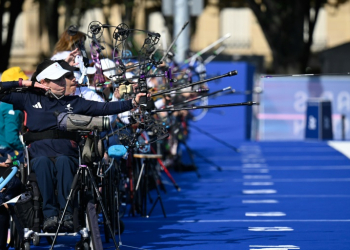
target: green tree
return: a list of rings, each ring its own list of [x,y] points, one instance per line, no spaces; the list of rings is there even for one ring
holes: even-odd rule
[[[276,73],[305,73],[308,65],[311,53],[311,46],[313,43],[313,34],[318,15],[320,8],[326,4],[330,4],[337,6],[348,0],[335,0],[331,3],[326,0],[286,0],[282,1],[278,0],[247,0],[246,2],[254,13],[263,31],[269,45],[272,51],[273,59],[273,71]],[[307,31],[307,36],[304,35]],[[305,30],[305,23],[307,28]]]
[[[58,34],[58,19],[59,15],[58,11],[58,7],[63,5],[65,8],[65,27],[68,27],[70,25],[79,25],[82,18],[85,13],[90,9],[97,8],[101,8],[105,6],[110,7],[114,4],[119,4],[125,6],[125,10],[122,16],[122,20],[129,25],[130,28],[134,27],[134,9],[135,5],[134,0],[103,0],[105,1],[97,0],[36,0],[40,2],[41,23],[41,27],[46,29],[49,37],[50,51],[53,51],[55,45],[58,40],[60,34]],[[108,25],[108,18],[109,17],[105,16],[106,22]]]
[[[22,7],[24,0],[10,0],[12,1],[1,0],[0,3],[0,27],[3,29],[0,31],[6,30],[6,35],[7,36],[3,37],[3,32],[0,32],[0,42],[1,40],[0,49],[0,53],[1,57],[0,64],[0,70],[1,72],[7,69],[9,61],[13,38],[14,29],[17,18],[21,12],[22,11]],[[9,14],[9,21],[6,27],[4,25],[3,21],[3,17],[6,12]]]
[[[58,30],[59,10],[59,6],[64,6],[66,10],[65,13],[65,28],[72,24],[77,25],[79,24],[81,19],[87,10],[94,8],[100,8],[105,6],[110,7],[114,4],[124,5],[125,9],[122,15],[122,20],[129,25],[130,28],[133,28],[135,24],[134,22],[135,14],[134,8],[137,7],[133,0],[59,0],[36,0],[39,4],[39,13],[40,25],[38,28],[42,35],[46,30],[48,34],[50,52],[53,51],[55,45],[59,38]],[[0,49],[1,58],[0,65],[0,73],[8,68],[15,25],[17,18],[22,11],[22,7],[25,0],[0,0],[0,26],[4,32],[0,32],[0,42],[1,40]],[[9,21],[5,28],[3,21],[3,17],[5,13],[9,13]],[[108,17],[106,16],[106,21],[108,24]],[[51,55],[45,55],[46,57]]]
[[[55,45],[59,38],[58,30],[59,10],[60,5],[65,7],[65,28],[72,24],[77,25],[79,24],[81,19],[87,10],[97,7],[102,7],[102,2],[98,0],[37,0],[40,4],[40,26],[41,32],[45,29],[48,33],[49,45],[50,51],[53,51]]]

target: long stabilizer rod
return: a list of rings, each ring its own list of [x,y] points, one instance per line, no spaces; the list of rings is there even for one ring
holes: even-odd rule
[[[177,87],[162,91],[152,94],[151,93],[151,97],[162,95],[166,93],[170,93],[170,92],[185,88],[200,84],[210,81],[211,81],[225,77],[237,75],[239,73],[235,70],[233,71],[231,71],[226,74],[218,76],[211,78],[206,79],[196,82],[188,84],[180,85],[182,86]]]
[[[213,105],[195,106],[189,107],[175,108],[171,108],[154,110],[150,111],[153,113],[162,112],[168,112],[186,110],[204,109],[211,108],[225,107],[238,106],[246,106],[259,105],[259,103],[250,101],[247,102],[239,103],[223,104]]]

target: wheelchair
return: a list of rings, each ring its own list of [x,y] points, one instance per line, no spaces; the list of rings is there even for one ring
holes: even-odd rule
[[[124,216],[126,208],[126,201],[127,191],[125,186],[127,186],[127,182],[125,174],[125,169],[122,170],[124,164],[121,164],[122,158],[126,158],[128,156],[126,147],[119,145],[109,145],[108,136],[101,140],[105,140],[105,147],[109,149],[106,152],[108,156],[108,160],[104,160],[100,162],[97,172],[97,176],[101,178],[102,195],[104,198],[103,202],[106,209],[107,215],[110,219],[112,231],[120,236],[123,232],[125,227],[123,221],[120,219]],[[105,240],[108,244],[110,238],[114,237],[109,231],[107,227],[106,223],[104,223]],[[104,216],[104,221],[106,219]]]
[[[87,165],[82,165],[81,163],[84,156],[84,144],[79,146],[79,167],[73,182],[64,213],[64,215],[69,201],[73,202],[76,196],[78,205],[74,207],[73,216],[74,232],[63,232],[49,233],[42,231],[43,221],[40,192],[37,184],[35,175],[31,170],[27,145],[25,149],[27,167],[22,166],[19,171],[21,180],[25,187],[25,191],[21,196],[22,199],[15,205],[11,223],[11,230],[12,246],[17,250],[29,250],[32,242],[34,246],[38,246],[42,237],[46,238],[52,249],[57,237],[66,236],[81,238],[75,245],[75,249],[88,250],[92,250],[103,249],[98,222],[98,216],[96,212],[96,203],[102,208],[106,239],[107,243],[111,237],[114,241],[116,248],[118,248],[117,243],[114,236],[117,232],[121,233],[124,229],[124,225],[115,213],[117,207],[114,198],[118,193],[116,186],[115,168],[110,168],[114,171],[107,171],[108,165],[104,164],[99,160],[93,162]],[[96,146],[93,153],[95,158],[102,159],[103,150]],[[94,131],[92,140],[96,142],[97,131]],[[104,170],[105,175],[102,179],[99,173]],[[31,217],[26,219],[20,218],[19,213],[22,213],[23,217]],[[102,185],[102,198],[98,189]],[[63,224],[60,218],[59,227]],[[98,179],[98,184],[95,183]]]

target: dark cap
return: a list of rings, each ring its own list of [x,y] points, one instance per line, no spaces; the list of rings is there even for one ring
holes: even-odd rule
[[[63,60],[59,60],[57,61],[63,69],[67,70],[72,72],[80,70],[79,69],[79,68],[71,66],[65,61]]]

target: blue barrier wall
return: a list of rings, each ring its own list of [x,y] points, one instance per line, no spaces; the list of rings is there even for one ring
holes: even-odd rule
[[[332,101],[332,110],[333,138],[337,140],[341,139],[342,124],[341,121],[341,115],[346,115],[346,139],[350,139],[350,128],[349,124],[350,118],[350,76],[326,76],[316,77],[287,77],[265,78],[261,79],[261,85],[264,91],[261,97],[259,109],[259,140],[305,140],[306,114],[307,100],[310,98],[320,98]]]
[[[318,98],[314,98],[307,101],[306,121],[305,134],[305,139],[331,140],[333,139],[332,120],[331,105],[331,101],[326,101]]]
[[[244,106],[237,107],[229,107],[209,109],[205,116],[201,120],[190,123],[223,140],[227,137],[227,133],[230,133],[230,138],[236,140],[245,140],[250,139],[251,127],[252,107]],[[215,81],[208,82],[208,86],[210,89],[210,93],[224,88],[230,86],[238,92],[244,92],[248,90],[252,90],[254,74],[255,68],[247,63],[212,62],[207,65],[207,78],[209,78],[227,73],[234,70],[238,70],[238,75],[230,77],[225,77]],[[213,98],[209,98],[209,105],[245,102],[252,100],[252,94],[246,95],[240,93],[238,94],[228,94]],[[193,129],[190,124],[190,133],[189,144],[194,143],[200,143],[200,137],[206,136]]]

